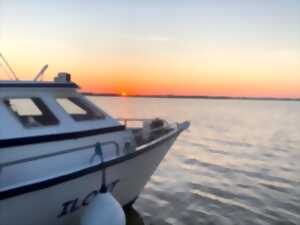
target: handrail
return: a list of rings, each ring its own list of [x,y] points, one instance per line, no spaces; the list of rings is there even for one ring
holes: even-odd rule
[[[118,121],[120,121],[124,122],[124,125],[127,126],[127,122],[142,122],[151,120],[152,119],[140,118],[117,118]]]
[[[164,125],[164,126],[156,128],[151,129],[150,132],[151,133],[157,132],[158,131],[162,131],[169,128],[173,128],[168,125]],[[144,134],[140,133],[137,133],[134,135],[138,136],[142,136]]]
[[[127,122],[142,122],[149,121],[157,119],[161,119],[159,118],[117,118],[118,121],[123,121],[125,126],[127,126]],[[165,120],[163,120],[165,124],[166,122],[167,124],[169,123]]]
[[[122,121],[126,121],[124,120],[129,121],[143,121],[152,120],[149,118],[117,118],[117,120]]]
[[[5,167],[6,167],[22,163],[27,162],[33,161],[37,160],[51,157],[65,154],[73,152],[75,152],[88,149],[89,148],[96,147],[97,144],[92,144],[94,145],[89,145],[75,148],[64,150],[59,152],[46,154],[38,156],[36,156],[24,159],[16,160],[11,162],[5,163],[0,164],[0,171]],[[108,145],[114,145],[116,148],[116,153],[119,157],[120,153],[120,147],[118,143],[114,141],[109,141],[105,142],[99,143],[101,146]]]

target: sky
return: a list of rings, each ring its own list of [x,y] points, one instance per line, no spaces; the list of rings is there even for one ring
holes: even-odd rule
[[[72,79],[80,85],[84,91],[101,92],[125,92],[129,94],[164,94],[225,96],[300,97],[300,0],[150,0],[146,1],[136,0],[53,0],[49,1],[31,0],[0,0],[0,51],[5,56],[21,79],[32,79],[44,64],[49,64],[49,69],[45,75],[45,79],[51,79],[59,72],[68,72],[72,74]],[[0,79],[7,78],[0,67]]]

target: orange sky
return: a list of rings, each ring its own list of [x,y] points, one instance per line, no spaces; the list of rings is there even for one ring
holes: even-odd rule
[[[126,92],[130,94],[169,94],[188,95],[300,97],[300,13],[300,3],[287,0],[284,4],[279,1],[244,1],[240,5],[232,0],[223,1],[217,5],[209,1],[175,1],[171,4],[166,2],[152,2],[145,3],[134,1],[125,3],[118,0],[113,3],[103,1],[88,4],[84,1],[77,0],[72,3],[53,1],[41,5],[32,0],[18,2],[2,0],[0,6],[0,49],[15,69],[21,79],[31,79],[44,64],[50,64],[44,79],[52,79],[57,72],[63,71],[70,72],[73,78],[85,91],[100,92]],[[0,67],[0,79],[6,79],[5,75]],[[44,16],[39,16],[42,10]]]

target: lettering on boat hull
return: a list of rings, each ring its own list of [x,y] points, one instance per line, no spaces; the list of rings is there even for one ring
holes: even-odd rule
[[[87,206],[94,198],[100,191],[100,187],[99,189],[91,191],[83,198],[82,199],[80,198],[79,197],[65,202],[61,205],[61,209],[60,214],[56,217],[60,218],[72,213],[78,210],[83,207]],[[113,192],[114,189],[119,182],[120,181],[119,179],[107,185],[108,192]]]

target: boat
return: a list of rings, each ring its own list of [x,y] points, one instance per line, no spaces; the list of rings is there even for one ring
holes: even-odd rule
[[[102,214],[110,207],[107,199],[113,198],[122,207],[131,206],[138,197],[154,172],[180,133],[189,127],[190,122],[171,123],[159,118],[149,119],[120,119],[114,118],[98,107],[80,92],[79,86],[71,80],[70,73],[59,73],[53,81],[26,81],[18,80],[0,81],[0,116],[1,120],[0,139],[0,225],[69,225],[84,224],[82,217],[89,214],[96,208],[94,215]],[[110,197],[99,201],[89,208],[102,193],[110,193]],[[93,224],[104,224],[99,217],[99,222]]]

